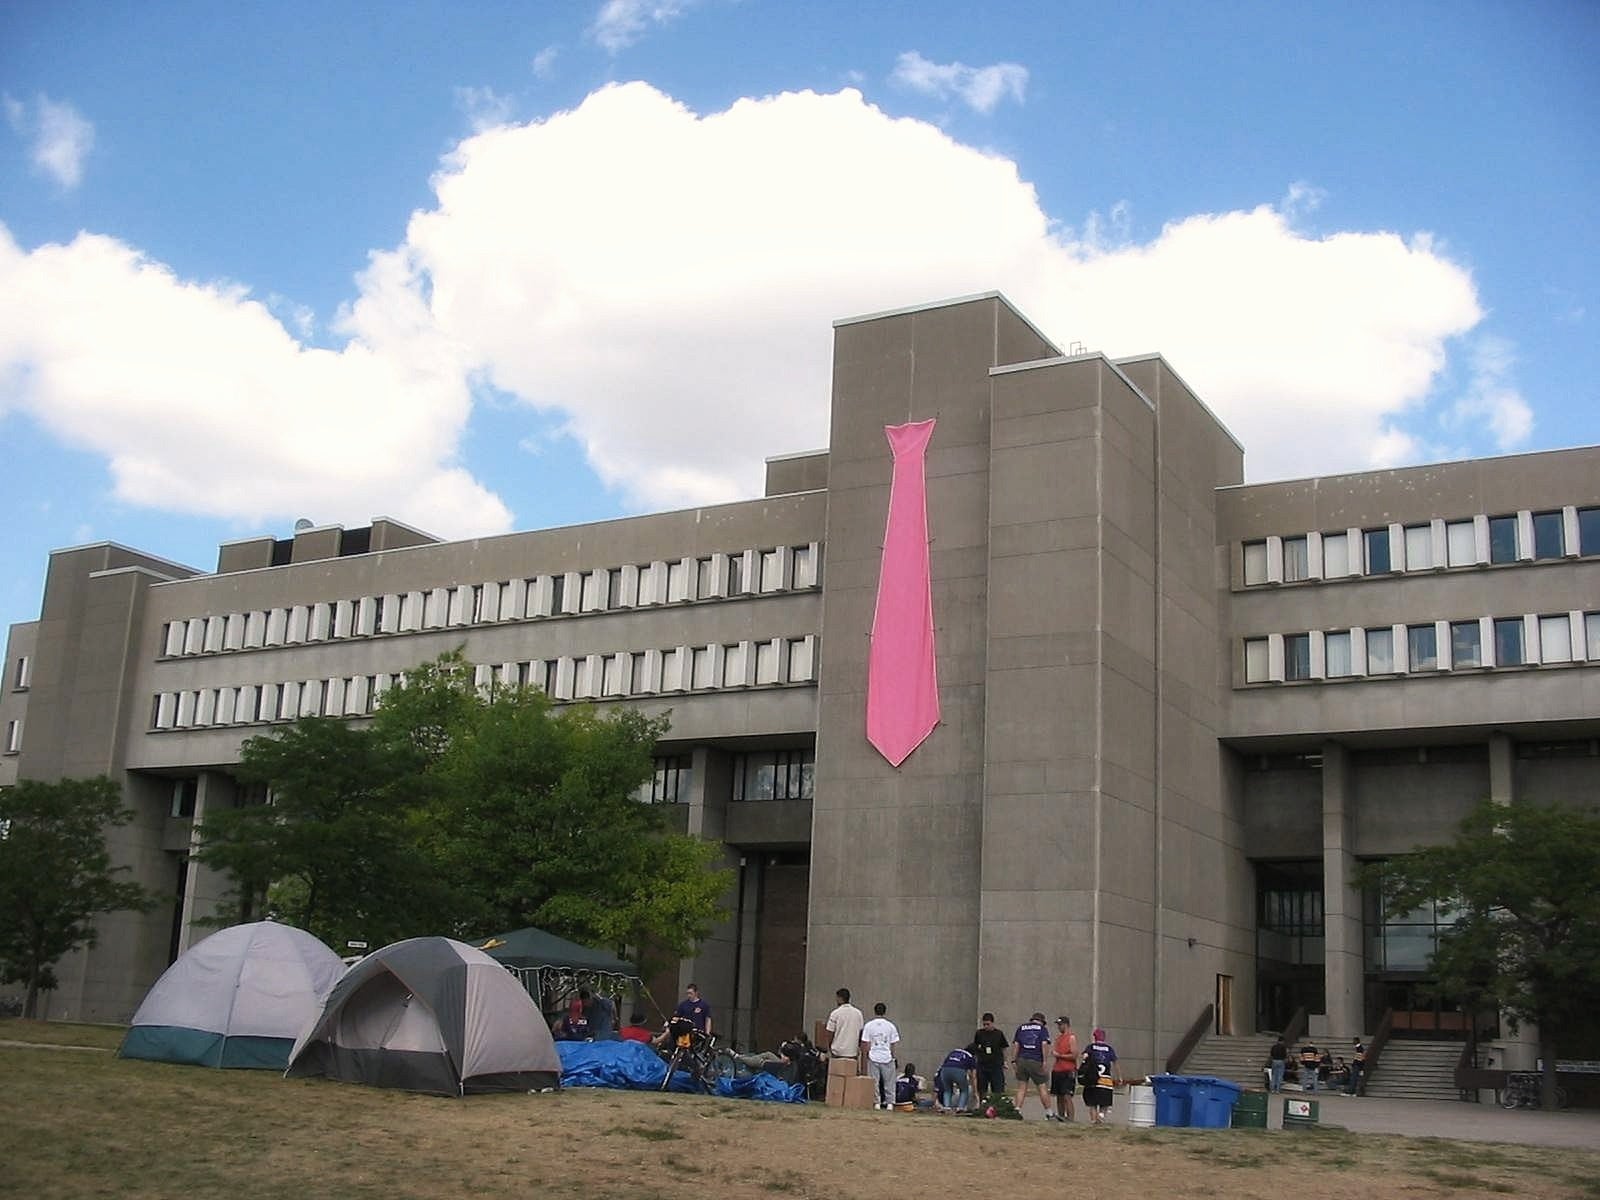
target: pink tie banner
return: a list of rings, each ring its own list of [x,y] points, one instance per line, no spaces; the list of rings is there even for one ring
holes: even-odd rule
[[[938,725],[941,714],[937,687],[926,498],[925,452],[937,421],[929,420],[884,428],[893,456],[893,472],[868,662],[867,699],[867,740],[894,766],[899,767]]]

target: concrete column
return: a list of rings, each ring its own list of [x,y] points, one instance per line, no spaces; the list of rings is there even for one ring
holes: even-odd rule
[[[207,812],[225,809],[233,803],[235,792],[232,780],[218,772],[202,771],[198,777],[194,812],[186,870],[187,874],[177,950],[180,955],[214,931],[214,927],[195,923],[221,913],[232,887],[232,881],[226,873],[202,864],[195,856],[201,846],[202,828]]]
[[[698,983],[701,995],[712,1007],[713,1030],[721,1037],[731,1031],[736,1002],[735,964],[738,954],[739,851],[725,846],[722,860],[715,865],[735,870],[735,881],[723,901],[727,915],[696,948],[696,953],[679,961],[679,997],[690,982]],[[728,754],[701,746],[693,749],[686,830],[689,835],[720,843],[724,831],[727,801],[731,791],[731,764]]]
[[[1325,1005],[1328,1037],[1348,1036],[1362,1030],[1364,1013],[1363,996],[1364,956],[1360,891],[1349,883],[1356,864],[1352,850],[1353,774],[1348,751],[1340,743],[1328,742],[1323,745],[1322,782],[1325,952]]]
[[[1514,743],[1508,734],[1496,732],[1489,736],[1489,796],[1496,804],[1511,804],[1514,800],[1514,772],[1515,756]]]

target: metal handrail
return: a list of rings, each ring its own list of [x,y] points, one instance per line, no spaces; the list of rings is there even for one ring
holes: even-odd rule
[[[1201,1040],[1213,1021],[1215,1013],[1215,1003],[1207,1003],[1199,1015],[1166,1061],[1166,1073],[1171,1074],[1179,1074],[1187,1060]]]
[[[1394,1009],[1388,1008],[1384,1012],[1372,1039],[1367,1048],[1365,1065],[1356,1088],[1356,1095],[1364,1095],[1368,1082],[1378,1063],[1382,1050],[1390,1038],[1393,1029]]]

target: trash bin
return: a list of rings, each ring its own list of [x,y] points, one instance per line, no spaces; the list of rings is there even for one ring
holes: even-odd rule
[[[1164,1074],[1150,1076],[1150,1085],[1155,1091],[1155,1125],[1167,1127],[1187,1127],[1190,1123],[1190,1077]]]
[[[1134,1084],[1128,1088],[1129,1126],[1135,1128],[1147,1128],[1156,1124],[1156,1102],[1154,1090],[1151,1086]]]
[[[1284,1097],[1283,1124],[1284,1129],[1308,1129],[1317,1127],[1319,1114],[1319,1101]]]
[[[1268,1125],[1268,1101],[1266,1092],[1258,1090],[1247,1090],[1241,1094],[1233,1110],[1231,1123],[1233,1128],[1267,1129]]]
[[[1190,1088],[1190,1125],[1194,1127],[1211,1128],[1229,1128],[1234,1105],[1243,1089],[1235,1082],[1214,1077],[1193,1076],[1189,1078]]]

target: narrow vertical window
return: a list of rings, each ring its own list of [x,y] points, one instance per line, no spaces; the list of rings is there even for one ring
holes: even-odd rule
[[[1572,662],[1571,624],[1567,613],[1540,617],[1539,629],[1541,662],[1548,664]]]
[[[1432,529],[1429,525],[1406,526],[1404,531],[1405,545],[1405,564],[1408,571],[1426,570],[1433,567]]]
[[[1600,661],[1600,612],[1589,612],[1584,615],[1587,656],[1590,661]]]
[[[1495,653],[1495,661],[1498,666],[1514,666],[1523,665],[1525,660],[1524,647],[1524,621],[1519,617],[1497,619],[1494,621]]]
[[[1245,656],[1245,681],[1249,683],[1266,682],[1269,677],[1269,663],[1268,642],[1266,638],[1246,639],[1244,644]]]
[[[1577,515],[1579,534],[1579,553],[1584,556],[1600,555],[1600,507],[1577,509]]]
[[[1472,521],[1450,522],[1446,526],[1447,550],[1447,560],[1450,567],[1472,566],[1476,561],[1476,545],[1474,525]]]
[[[1284,568],[1284,581],[1289,582],[1309,579],[1309,562],[1308,539],[1304,537],[1283,539]]]
[[[1408,626],[1408,664],[1411,671],[1423,671],[1437,669],[1438,664],[1436,626],[1431,624]]]
[[[1345,532],[1323,534],[1323,578],[1339,578],[1350,574],[1349,540]]]
[[[1326,674],[1330,679],[1350,676],[1353,672],[1351,644],[1351,635],[1349,631],[1328,632],[1324,638]]]
[[[1394,672],[1393,630],[1386,627],[1378,629],[1370,629],[1366,631],[1368,675],[1390,674]]]
[[[1311,675],[1310,666],[1310,638],[1308,633],[1284,635],[1284,677],[1289,681],[1310,679]]]
[[[1391,562],[1389,530],[1385,528],[1364,531],[1363,536],[1366,574],[1372,575],[1388,573],[1391,569]]]
[[[1473,620],[1450,623],[1451,645],[1451,664],[1454,669],[1474,668],[1482,666],[1481,638],[1479,621]]]
[[[1244,581],[1247,586],[1263,584],[1267,581],[1267,543],[1263,541],[1243,543],[1244,567]]]
[[[1495,564],[1512,563],[1517,560],[1518,543],[1517,530],[1517,520],[1514,515],[1493,517],[1489,519],[1490,542],[1490,561]]]
[[[1560,511],[1533,513],[1534,547],[1534,559],[1543,560],[1560,558],[1564,553],[1564,527],[1563,516]]]

